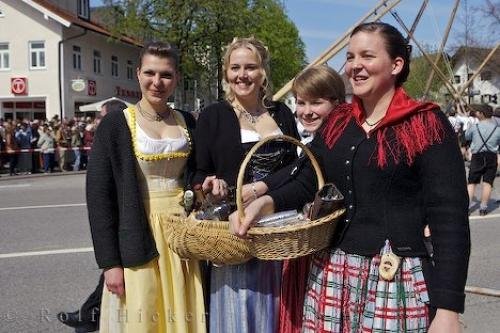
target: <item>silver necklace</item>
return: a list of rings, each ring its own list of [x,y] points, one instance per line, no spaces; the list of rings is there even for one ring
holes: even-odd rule
[[[239,105],[237,104],[235,104],[234,106],[239,112],[240,110],[240,114],[244,116],[245,118],[250,124],[255,125],[261,116],[262,116],[263,112],[260,112],[256,115],[254,115],[249,112]]]
[[[168,109],[168,111],[161,113],[155,112],[154,116],[145,111],[141,108],[140,103],[137,103],[136,106],[140,114],[146,119],[150,121],[155,121],[159,122],[162,121],[168,117],[170,113],[170,109]]]

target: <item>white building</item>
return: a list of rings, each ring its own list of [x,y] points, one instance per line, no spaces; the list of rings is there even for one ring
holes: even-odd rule
[[[499,71],[500,65],[500,52],[497,51],[465,92],[469,97],[468,103],[485,103],[490,105],[494,108],[500,106],[499,96],[500,90],[500,75]],[[451,59],[453,74],[453,85],[459,91],[471,77],[475,74],[482,63],[491,50],[486,48],[464,47],[460,47]]]
[[[39,119],[52,118],[55,114],[61,117],[73,117],[81,105],[94,102],[115,96],[133,103],[140,99],[140,91],[136,78],[135,71],[141,46],[139,42],[126,37],[111,41],[111,33],[100,25],[90,20],[89,0],[0,0],[0,118],[20,118]]]

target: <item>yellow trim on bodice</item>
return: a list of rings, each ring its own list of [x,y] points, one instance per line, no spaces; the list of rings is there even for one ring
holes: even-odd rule
[[[179,127],[183,130],[185,136],[188,143],[188,152],[175,152],[155,154],[145,154],[139,151],[137,145],[136,110],[135,106],[130,106],[127,110],[129,114],[129,117],[126,117],[127,119],[131,134],[134,153],[137,158],[146,161],[154,161],[163,159],[184,158],[188,158],[191,152],[192,148],[192,142],[188,131],[187,126],[183,117],[179,112],[175,110],[170,110],[173,112],[174,118]]]

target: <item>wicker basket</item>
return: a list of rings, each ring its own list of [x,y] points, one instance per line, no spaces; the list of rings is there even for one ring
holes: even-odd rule
[[[337,224],[337,220],[345,211],[345,209],[339,209],[331,214],[307,223],[293,225],[280,227],[257,227],[249,229],[248,233],[250,240],[248,244],[252,255],[260,259],[271,260],[277,260],[294,258],[307,255],[325,248],[329,245]],[[324,184],[323,175],[316,159],[307,146],[295,139],[291,137],[283,135],[277,135],[264,138],[252,147],[243,161],[239,171],[237,182],[237,196],[236,201],[240,218],[244,218],[244,211],[242,203],[242,195],[241,191],[243,183],[246,167],[254,153],[263,145],[270,141],[276,140],[289,142],[301,147],[311,161],[317,177],[318,188],[322,188]]]
[[[170,248],[182,258],[191,259],[208,260],[216,264],[223,264],[227,265],[243,263],[254,257],[270,260],[276,260],[300,257],[322,249],[329,245],[337,223],[337,219],[345,212],[344,208],[324,217],[307,223],[282,227],[259,227],[251,228],[248,232],[249,238],[243,239],[235,236],[229,232],[229,221],[197,220],[192,213],[187,219],[170,215],[167,219],[166,237]],[[310,150],[298,140],[284,135],[274,135],[263,139],[253,146],[241,164],[237,181],[236,202],[239,215],[243,218],[242,189],[245,170],[253,154],[263,145],[270,141],[286,141],[301,147],[309,158],[315,171],[319,189],[325,184],[319,165]]]

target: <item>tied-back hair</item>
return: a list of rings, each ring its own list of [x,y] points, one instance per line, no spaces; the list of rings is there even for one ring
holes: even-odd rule
[[[467,106],[467,110],[468,108],[470,114],[473,115],[472,113],[475,112],[479,112],[483,114],[486,118],[490,118],[494,115],[493,108],[490,106],[486,104],[470,104]]]
[[[337,101],[339,103],[345,103],[345,86],[341,76],[337,72],[327,65],[317,65],[305,69],[296,76],[292,85],[292,91],[295,97],[300,96],[309,99],[323,98]]]
[[[146,44],[141,51],[139,57],[139,68],[141,68],[143,59],[145,55],[151,55],[156,56],[160,58],[167,58],[173,61],[176,71],[179,67],[179,54],[178,50],[174,46],[167,42],[153,41]]]
[[[382,22],[370,22],[361,24],[354,28],[353,32],[351,33],[351,37],[360,32],[379,33],[382,38],[384,39],[387,52],[391,58],[401,57],[404,61],[404,65],[402,70],[398,75],[395,83],[396,87],[400,87],[407,80],[410,70],[410,62],[412,47],[399,31],[392,25]]]
[[[230,66],[230,57],[233,51],[240,48],[246,48],[252,52],[256,57],[263,76],[263,81],[261,85],[259,97],[261,101],[262,106],[266,108],[269,107],[270,102],[272,99],[271,92],[272,90],[270,82],[270,69],[269,65],[270,59],[270,55],[268,49],[263,42],[252,36],[243,38],[235,37],[232,42],[227,45],[223,58],[223,75],[222,86],[225,93],[225,98],[230,104],[235,100],[235,96],[230,87],[227,76],[227,72]]]

